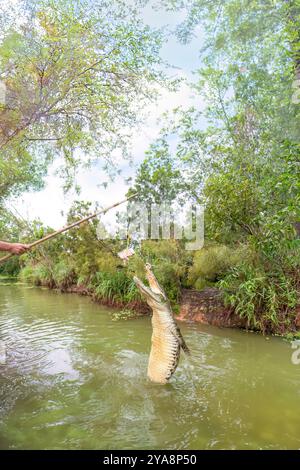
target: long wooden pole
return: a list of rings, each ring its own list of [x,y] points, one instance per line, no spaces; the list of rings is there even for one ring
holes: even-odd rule
[[[88,221],[93,218],[97,217],[99,215],[104,214],[110,210],[124,203],[137,196],[137,193],[134,194],[112,205],[93,214],[86,217],[67,226],[66,226],[59,230],[49,234],[41,239],[37,240],[34,242],[28,245],[28,250],[29,250],[39,245],[44,242],[53,238],[58,235],[67,231]],[[12,253],[4,257],[0,258],[0,264],[6,261],[16,255]]]

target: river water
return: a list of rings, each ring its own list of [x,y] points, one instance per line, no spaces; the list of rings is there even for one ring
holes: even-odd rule
[[[16,284],[1,284],[0,289],[0,341],[6,348],[5,364],[0,365],[0,449],[237,449],[253,449],[300,448],[300,365],[293,365],[291,359],[293,351],[289,343],[279,338],[266,339],[256,334],[199,325],[180,324],[181,329],[192,352],[191,359],[182,358],[178,369],[168,385],[163,386],[150,383],[146,376],[151,334],[150,318],[144,317],[131,320],[113,321],[112,310],[93,303],[88,298]],[[4,363],[3,350],[1,359]]]

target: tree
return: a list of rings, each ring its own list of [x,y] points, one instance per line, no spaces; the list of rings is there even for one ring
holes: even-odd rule
[[[170,125],[163,128],[159,142],[152,146],[152,162],[160,158],[162,149],[175,137],[175,151],[169,152],[167,166],[180,171],[182,184],[177,185],[178,194],[206,205],[206,230],[210,235],[228,241],[229,232],[234,239],[264,232],[260,230],[267,217],[271,217],[281,211],[282,223],[290,224],[299,217],[299,150],[300,108],[293,98],[295,94],[295,66],[299,42],[299,1],[259,0],[251,2],[230,0],[205,2],[201,0],[174,1],[166,0],[161,3],[171,9],[181,9],[187,17],[177,28],[178,40],[188,41],[199,24],[205,31],[205,45],[201,51],[201,66],[196,72],[196,82],[192,85],[205,101],[206,107],[203,113],[192,110],[185,112],[176,111]],[[149,156],[146,161],[149,166]]]
[[[183,113],[178,124],[162,131],[165,140],[174,139],[174,129],[179,140],[170,160],[173,168],[181,167],[182,179],[191,167],[197,169],[191,176],[186,193],[193,191],[206,206],[206,234],[210,239],[237,246],[241,241],[250,253],[227,273],[219,285],[223,290],[227,302],[240,315],[247,318],[250,326],[265,331],[282,332],[293,328],[297,304],[299,307],[299,244],[292,224],[300,219],[299,155],[300,151],[300,108],[298,75],[299,71],[299,49],[300,2],[280,0],[229,0],[225,2],[197,0],[165,0],[161,3],[172,9],[181,9],[187,15],[177,29],[179,40],[188,41],[197,25],[204,29],[205,45],[201,52],[201,67],[196,72],[195,88],[206,101],[206,109],[202,114],[195,112]],[[203,132],[203,121],[207,125]]]
[[[23,23],[16,22],[17,16],[13,17],[2,34],[0,48],[1,80],[6,89],[5,100],[0,107],[0,146],[1,156],[0,167],[1,175],[0,198],[6,197],[9,193],[26,189],[31,185],[37,187],[50,162],[57,156],[63,157],[62,171],[68,188],[79,166],[87,165],[99,158],[103,159],[105,168],[116,166],[112,154],[117,151],[122,151],[124,156],[128,156],[127,140],[129,129],[137,124],[139,110],[143,107],[146,101],[154,97],[152,85],[164,82],[159,66],[159,51],[161,43],[161,34],[142,24],[137,10],[121,1],[116,2],[75,0],[43,0],[31,2],[22,1],[14,14],[23,16]],[[1,23],[5,23],[6,15],[2,13]]]

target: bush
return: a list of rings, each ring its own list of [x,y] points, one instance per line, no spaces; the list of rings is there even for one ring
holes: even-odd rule
[[[175,240],[145,240],[142,244],[142,252],[143,256],[147,261],[152,262],[159,259],[159,260],[163,259],[168,260],[171,262],[178,262],[180,258],[182,259],[184,255],[184,251],[181,247],[180,243]]]
[[[207,280],[203,278],[199,277],[194,283],[193,286],[195,289],[200,291],[208,287],[213,287],[215,285],[214,283]]]
[[[77,276],[75,270],[75,269],[72,264],[70,265],[68,264],[64,261],[60,261],[59,263],[54,266],[53,272],[53,276],[55,284],[55,285],[61,289],[65,289],[77,283]]]
[[[55,282],[53,276],[52,270],[49,266],[45,264],[40,263],[33,265],[27,265],[21,270],[19,275],[21,279],[26,282],[32,283],[37,286],[55,287]]]
[[[18,275],[20,271],[20,258],[16,256],[14,257],[0,265],[0,275],[12,277],[14,277]],[[5,255],[4,253],[3,256]]]
[[[19,277],[23,282],[34,283],[35,276],[34,273],[34,266],[32,265],[26,265],[26,266],[22,268],[19,274]]]
[[[234,250],[224,245],[211,245],[203,248],[195,253],[193,263],[188,272],[188,285],[199,289],[218,281],[222,277],[233,267],[243,259],[246,257],[246,248],[242,247]]]
[[[138,291],[132,278],[128,276],[124,270],[113,273],[105,272],[97,272],[93,281],[93,285],[96,299],[103,299],[107,301],[116,302],[130,302],[135,301],[140,299],[140,295]]]
[[[257,266],[243,264],[231,270],[224,279],[219,282],[219,286],[224,290],[224,299],[226,305],[232,307],[239,316],[247,319],[248,327],[260,330],[264,333],[268,332],[275,333],[283,333],[290,327],[295,314],[295,310],[299,301],[298,286],[299,281],[282,271],[270,270],[265,270],[263,265]]]

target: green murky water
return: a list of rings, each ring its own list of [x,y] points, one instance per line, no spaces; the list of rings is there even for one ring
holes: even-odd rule
[[[150,343],[151,327],[149,318],[113,322],[109,310],[92,303],[89,299],[26,286],[1,284],[0,289],[0,339],[6,343],[6,364],[0,365],[0,448],[7,449],[150,449],[168,449],[300,448],[300,367],[291,363],[292,346],[280,339],[267,340],[260,336],[243,332],[196,325],[180,325],[193,354],[189,361],[183,358],[177,371],[170,384],[163,386],[151,384],[146,377],[147,362]]]

